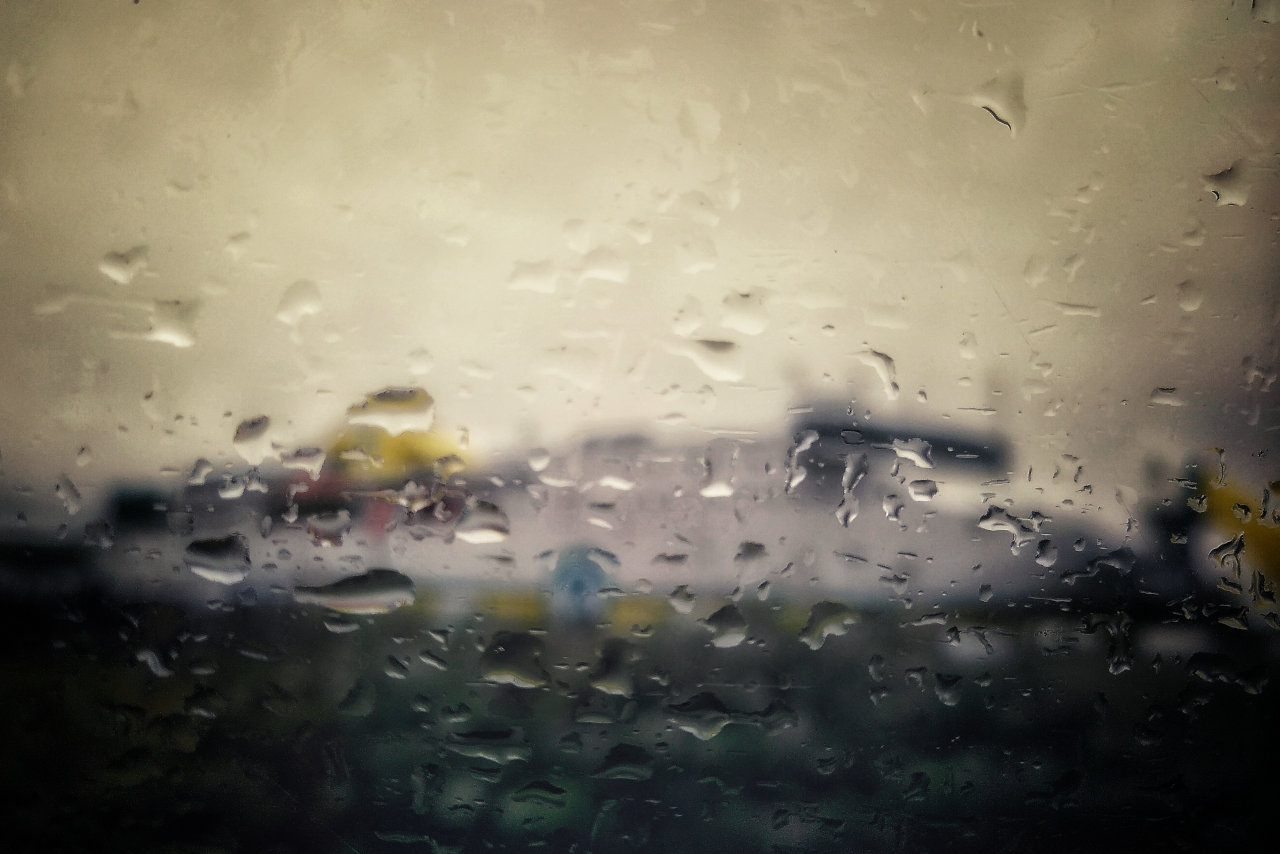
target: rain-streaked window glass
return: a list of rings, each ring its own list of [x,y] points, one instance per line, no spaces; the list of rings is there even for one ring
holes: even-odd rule
[[[0,6],[0,394],[0,710],[6,850],[233,852],[1204,850],[1272,837],[1280,744],[1280,250],[1280,3],[1270,0],[1083,2],[653,0],[373,3],[140,2]]]

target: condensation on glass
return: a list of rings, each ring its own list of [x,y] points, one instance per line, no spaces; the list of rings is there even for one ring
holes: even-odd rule
[[[1279,738],[1280,549],[1278,224],[1280,220],[1280,4],[1258,2],[681,2],[176,5],[146,1],[85,7],[9,4],[0,14],[0,273],[8,308],[0,317],[0,591],[4,604],[5,833],[17,850],[325,851],[692,850],[755,852],[1200,847],[1251,842],[1266,833]]]

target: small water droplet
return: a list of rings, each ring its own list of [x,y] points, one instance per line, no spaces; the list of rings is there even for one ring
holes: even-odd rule
[[[914,772],[911,776],[909,783],[903,793],[904,800],[913,801],[924,799],[928,792],[931,784],[931,779],[927,773],[923,772]]]
[[[159,678],[164,678],[172,676],[174,671],[163,664],[158,654],[152,649],[147,648],[138,650],[135,654],[135,659],[140,662],[146,665],[153,675]]]
[[[239,232],[228,237],[227,241],[224,247],[225,253],[234,261],[239,261],[244,257],[251,239],[251,234],[247,232]]]
[[[904,504],[897,494],[887,494],[882,501],[882,509],[887,520],[894,521],[900,521],[901,515],[904,508]]]
[[[718,251],[715,243],[709,234],[696,232],[690,234],[677,245],[677,263],[679,271],[688,275],[694,275],[715,270],[718,260]]]
[[[864,365],[873,368],[880,380],[887,399],[894,400],[898,398],[900,390],[896,380],[896,368],[894,360],[884,353],[868,348],[852,354],[855,359]]]
[[[669,594],[668,601],[672,608],[677,612],[681,614],[690,614],[694,607],[696,600],[695,596],[686,585],[680,585]]]
[[[745,373],[745,358],[741,347],[734,342],[724,340],[698,339],[693,341],[672,343],[669,347],[669,352],[686,357],[709,379],[720,382],[737,382],[742,380]]]
[[[326,617],[323,621],[324,628],[331,633],[336,634],[347,634],[358,630],[361,627],[359,623],[339,614],[334,614]]]
[[[962,677],[958,675],[950,675],[939,673],[935,675],[935,692],[938,698],[945,706],[956,706],[960,702]]]
[[[765,301],[758,293],[734,293],[726,297],[723,302],[724,315],[721,320],[721,326],[747,335],[760,335],[767,329],[769,318]]]
[[[372,683],[363,679],[359,679],[351,687],[337,706],[337,710],[340,714],[355,717],[362,717],[367,716],[373,712],[376,701],[376,689]]]
[[[480,661],[480,675],[483,680],[499,684],[511,685],[518,688],[537,688],[547,684],[547,675],[539,662],[544,644],[529,633],[499,632],[483,652]]]
[[[1149,398],[1149,402],[1154,405],[1160,405],[1174,407],[1181,407],[1186,405],[1185,401],[1177,394],[1177,389],[1170,387],[1160,387],[1153,390]]]
[[[548,260],[533,262],[517,262],[508,277],[508,286],[511,290],[524,291],[545,294],[553,294],[556,290],[558,278],[558,271],[554,263]]]
[[[306,522],[306,531],[312,538],[313,544],[326,547],[341,546],[345,536],[350,530],[354,523],[349,510],[341,509],[333,512],[308,515]]]
[[[577,279],[581,283],[594,280],[616,284],[625,284],[630,278],[630,265],[620,253],[606,247],[597,247],[584,255],[581,261],[581,269]]]
[[[305,317],[319,314],[323,304],[322,297],[318,284],[309,280],[299,280],[290,285],[281,296],[276,309],[275,318],[288,326],[297,327]]]
[[[63,504],[64,508],[68,515],[76,515],[82,507],[82,499],[79,490],[66,474],[61,474],[55,484],[54,491]]]
[[[516,803],[533,805],[541,809],[560,809],[567,805],[567,791],[545,780],[535,780],[525,785],[510,795],[510,800]]]
[[[448,667],[447,663],[444,659],[428,650],[423,650],[419,652],[418,656],[421,661],[439,671],[446,671]]]
[[[1203,291],[1193,282],[1188,280],[1177,284],[1177,299],[1179,307],[1185,312],[1194,312],[1201,307],[1203,300]]]
[[[201,458],[194,463],[186,481],[188,485],[197,486],[205,484],[208,476],[213,470],[213,465],[208,459]]]
[[[392,655],[387,657],[384,666],[384,673],[389,677],[400,680],[407,679],[410,674],[409,663],[407,659]]]
[[[915,480],[908,483],[908,492],[910,497],[914,500],[920,502],[932,501],[936,496],[938,491],[938,487],[936,482],[932,480]]]
[[[528,464],[532,472],[536,473],[540,473],[546,470],[551,461],[551,455],[545,448],[536,448],[530,452],[528,459]]]
[[[122,252],[110,252],[104,255],[98,266],[99,272],[118,284],[123,285],[129,285],[148,265],[149,248],[143,244]]]

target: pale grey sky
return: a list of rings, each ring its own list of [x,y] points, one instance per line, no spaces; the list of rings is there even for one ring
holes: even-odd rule
[[[441,428],[467,431],[477,458],[624,423],[696,439],[710,430],[778,429],[790,406],[816,397],[851,398],[874,416],[1003,432],[1014,437],[1018,467],[1046,467],[1070,453],[1096,471],[1098,505],[1109,506],[1117,486],[1141,487],[1143,459],[1222,445],[1241,467],[1266,468],[1251,455],[1275,450],[1280,117],[1276,26],[1248,3],[630,2],[595,3],[245,4],[5,4],[0,21],[0,284],[4,293],[0,458],[6,486],[49,491],[64,473],[86,494],[119,476],[155,477],[201,458],[241,465],[231,440],[242,419],[269,415],[272,439],[285,449],[324,441],[349,405],[384,385],[423,385],[435,398]]]

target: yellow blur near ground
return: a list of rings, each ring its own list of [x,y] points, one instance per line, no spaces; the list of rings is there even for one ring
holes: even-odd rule
[[[1280,510],[1276,505],[1280,490],[1280,479],[1260,489],[1252,489],[1240,484],[1209,485],[1204,494],[1203,509],[1216,536],[1226,539],[1209,553],[1223,567],[1234,571],[1236,582],[1256,571],[1272,585],[1280,584]]]

